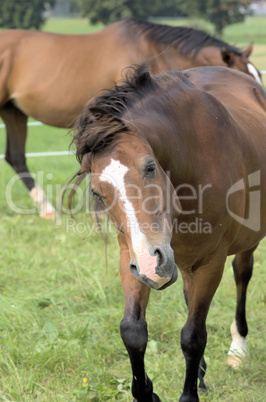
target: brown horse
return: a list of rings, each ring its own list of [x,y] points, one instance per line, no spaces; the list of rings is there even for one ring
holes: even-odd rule
[[[187,28],[177,28],[129,19],[114,24],[94,34],[82,35],[65,35],[17,30],[0,32],[0,115],[6,124],[7,140],[6,159],[20,176],[40,210],[40,215],[44,217],[54,216],[54,208],[47,201],[42,189],[36,185],[27,168],[25,157],[25,146],[27,131],[27,117],[31,116],[49,125],[60,127],[71,127],[75,119],[92,96],[103,88],[110,88],[117,79],[121,78],[121,70],[128,66],[146,61],[154,74],[175,69],[183,69],[196,66],[215,65],[226,66],[252,75],[259,80],[260,74],[251,63],[248,58],[252,50],[252,45],[243,52],[202,32]]]
[[[181,334],[181,345],[186,361],[186,375],[181,401],[198,401],[197,378],[201,389],[205,389],[204,378],[206,367],[203,355],[207,339],[206,320],[210,304],[222,277],[226,256],[235,254],[233,266],[237,292],[237,302],[235,318],[231,327],[232,341],[227,362],[236,367],[247,352],[246,337],[248,330],[245,314],[246,292],[252,273],[253,253],[266,231],[266,95],[261,85],[244,74],[220,67],[202,67],[153,77],[141,66],[135,72],[132,78],[92,101],[83,111],[77,124],[74,140],[77,147],[77,156],[81,164],[78,180],[87,174],[91,174],[91,190],[102,200],[117,230],[120,249],[120,271],[125,303],[124,317],[121,323],[121,335],[129,355],[133,372],[132,391],[135,401],[151,402],[160,401],[144,368],[144,356],[148,338],[145,312],[151,288],[164,289],[177,279],[177,264],[183,277],[185,298],[188,306],[188,317]]]

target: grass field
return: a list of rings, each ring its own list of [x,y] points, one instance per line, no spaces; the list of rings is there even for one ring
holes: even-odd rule
[[[123,314],[123,299],[118,270],[119,252],[113,229],[109,232],[107,249],[108,269],[105,262],[105,239],[97,230],[93,220],[82,212],[76,215],[76,224],[68,214],[55,223],[41,220],[36,214],[17,214],[14,208],[26,209],[33,208],[23,184],[17,180],[11,190],[10,181],[14,176],[14,171],[0,158],[1,177],[0,182],[0,211],[1,215],[0,240],[0,401],[18,402],[45,401],[61,402],[86,401],[133,401],[130,391],[131,375],[129,363],[119,332],[119,324]],[[234,315],[235,301],[235,288],[229,257],[223,279],[214,299],[208,318],[208,342],[205,355],[208,366],[206,382],[209,389],[206,395],[201,396],[201,402],[265,402],[265,289],[266,241],[264,240],[256,252],[254,274],[249,287],[247,313],[249,326],[248,345],[250,354],[239,371],[230,371],[225,363],[227,352],[231,342],[229,329]],[[185,365],[180,346],[180,331],[186,320],[187,314],[182,292],[182,281],[180,276],[177,283],[163,292],[152,291],[147,313],[149,340],[146,356],[147,371],[154,384],[154,390],[160,395],[162,402],[177,401],[182,389]],[[28,158],[28,164],[32,172],[37,173],[54,204],[59,205],[61,190],[78,168],[75,156]],[[66,130],[56,129],[44,125],[30,128],[26,152],[67,150],[70,140]],[[77,22],[49,21],[44,29],[64,32],[79,32],[88,27],[83,19]],[[4,129],[0,128],[0,153],[4,153],[5,141]],[[10,189],[10,200],[6,200],[7,189]],[[235,38],[240,37],[235,31]],[[247,33],[247,43],[250,38]]]

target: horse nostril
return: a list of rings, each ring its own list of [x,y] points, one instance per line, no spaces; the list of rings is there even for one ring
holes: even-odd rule
[[[157,257],[157,265],[158,267],[162,267],[166,264],[167,260],[166,254],[164,252],[161,248],[157,248],[154,252],[154,253]]]
[[[137,266],[135,264],[131,263],[129,264],[129,268],[132,274],[135,276],[138,274]]]

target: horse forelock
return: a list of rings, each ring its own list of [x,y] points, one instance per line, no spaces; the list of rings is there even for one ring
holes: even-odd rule
[[[91,156],[107,147],[116,140],[120,132],[131,134],[135,132],[134,126],[127,120],[123,120],[123,116],[137,101],[141,101],[145,96],[158,88],[157,81],[151,77],[146,67],[142,65],[129,68],[127,72],[126,78],[117,83],[111,90],[107,90],[104,94],[95,98],[84,108],[77,121],[73,129],[75,133],[72,141],[76,146],[77,150],[76,155],[79,162],[81,163],[85,155],[89,155],[84,160],[84,168],[90,169]]]
[[[185,27],[174,27],[161,24],[157,24],[147,21],[140,20],[133,18],[127,18],[121,21],[131,37],[136,34],[145,35],[147,39],[153,42],[157,42],[179,48],[180,53],[186,55],[193,52],[194,58],[203,47],[214,46],[220,48],[226,47],[227,50],[239,56],[242,56],[242,50],[216,38],[201,30]]]

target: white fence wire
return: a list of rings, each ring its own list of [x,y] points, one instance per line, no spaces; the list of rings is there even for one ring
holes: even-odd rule
[[[75,151],[52,151],[50,152],[40,152],[30,153],[26,153],[26,157],[33,157],[50,156],[54,156],[71,155],[75,155]],[[30,122],[26,125],[31,126],[39,126],[43,124],[42,122],[37,121],[35,122]],[[4,154],[0,154],[0,159],[6,158]],[[4,128],[5,126],[5,124],[0,124],[0,128]]]

